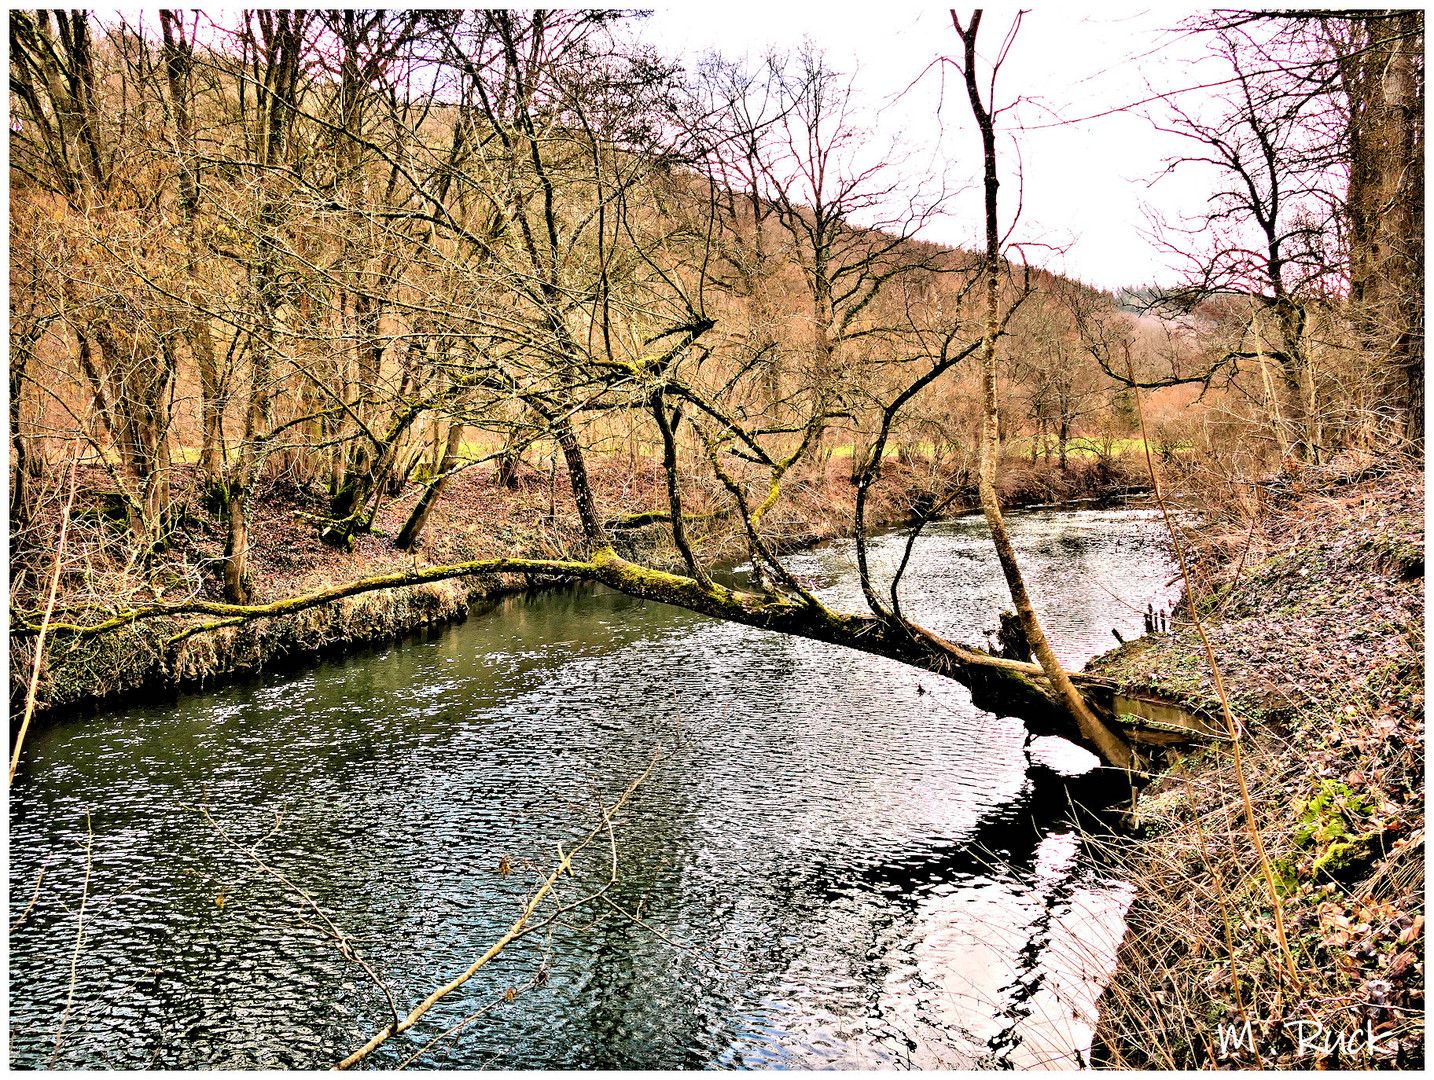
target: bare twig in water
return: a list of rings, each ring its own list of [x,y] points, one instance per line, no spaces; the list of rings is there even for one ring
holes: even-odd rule
[[[548,978],[548,970],[546,965],[542,965],[526,983],[518,987],[510,987],[503,993],[476,1011],[466,1016],[451,1027],[431,1040],[396,1067],[399,1071],[406,1068],[428,1053],[440,1042],[457,1034],[466,1026],[501,1005],[511,1003],[519,996],[546,983]]]
[[[387,1000],[396,1024],[399,1016],[397,1005],[388,986],[358,952],[353,940],[338,927],[303,888],[294,883],[285,875],[263,861],[255,849],[277,831],[282,820],[282,812],[275,812],[275,827],[252,846],[246,846],[233,839],[212,817],[206,807],[200,807],[199,811],[214,830],[227,844],[248,857],[265,873],[279,882],[288,890],[301,898],[304,904],[318,916],[330,936],[337,942],[342,955],[357,964],[384,995]]]
[[[336,1064],[335,1069],[347,1069],[363,1060],[392,1036],[412,1028],[434,1005],[467,982],[510,944],[545,924],[533,924],[533,917],[546,897],[552,892],[563,874],[570,873],[573,859],[605,833],[611,833],[611,819],[646,779],[663,755],[659,749],[641,774],[628,785],[612,806],[603,808],[601,822],[589,832],[579,844],[567,852],[558,844],[559,861],[557,866],[542,882],[528,900],[518,918],[501,936],[460,975],[434,991],[414,1008],[408,1015],[379,1031],[369,1041]],[[610,880],[595,895],[600,895],[611,885]]]
[[[64,1029],[72,1008],[77,979],[78,960],[84,937],[84,916],[92,867],[93,832],[90,815],[88,810],[86,816],[87,831],[86,854],[86,870],[80,904],[77,914],[77,928],[75,945],[72,956],[70,977],[66,1005],[56,1032],[55,1048],[48,1068],[54,1069],[58,1057]]]
[[[49,858],[47,857],[39,872],[34,893],[28,905],[18,918],[10,926],[9,931],[11,935],[24,922],[37,902],[44,876],[48,867]]]

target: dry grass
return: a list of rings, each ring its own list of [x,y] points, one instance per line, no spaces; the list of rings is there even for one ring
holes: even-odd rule
[[[1413,469],[1388,472],[1346,462],[1280,479],[1260,493],[1263,511],[1250,529],[1221,530],[1201,551],[1205,579],[1215,586],[1200,602],[1245,729],[1244,767],[1259,831],[1274,867],[1296,970],[1292,978],[1280,961],[1273,908],[1249,832],[1231,757],[1208,749],[1177,763],[1141,797],[1137,836],[1108,844],[1110,860],[1137,889],[1118,971],[1104,1000],[1096,1054],[1104,1065],[1129,1068],[1282,1067],[1415,1068],[1423,1065],[1423,682],[1422,477]],[[1178,625],[1169,635],[1122,650],[1105,668],[1129,684],[1156,687],[1184,702],[1208,707],[1211,687],[1200,671],[1189,629]],[[1238,1049],[1220,1039],[1221,1024],[1240,1032],[1248,1020],[1252,1038]]]

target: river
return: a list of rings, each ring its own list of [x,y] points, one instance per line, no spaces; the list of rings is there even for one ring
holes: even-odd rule
[[[295,893],[304,889],[408,1008],[469,965],[513,921],[538,874],[654,756],[667,750],[614,831],[619,876],[608,897],[644,925],[615,913],[587,927],[588,909],[520,941],[367,1063],[388,1068],[485,1006],[487,1010],[418,1061],[429,1068],[1069,1067],[1082,1059],[1131,890],[1109,876],[1061,815],[1067,792],[1057,773],[1081,772],[1095,759],[1056,739],[1028,740],[1021,722],[976,710],[963,687],[873,656],[749,629],[584,586],[509,598],[453,627],[219,689],[54,720],[30,736],[10,800],[10,941],[11,1064],[16,1067],[324,1068],[363,1043],[390,1018],[386,1000]],[[1010,515],[1031,591],[1060,659],[1073,667],[1140,630],[1145,603],[1169,604],[1171,572],[1149,512],[1136,509],[1057,509]],[[943,635],[978,643],[1009,601],[980,516],[933,525],[919,543],[902,594],[904,611]],[[828,604],[861,611],[852,543],[837,541],[788,560]],[[574,897],[612,869],[606,833],[561,895]],[[895,533],[874,540],[874,565],[893,568],[903,539]],[[292,889],[242,855],[225,837],[258,849]]]

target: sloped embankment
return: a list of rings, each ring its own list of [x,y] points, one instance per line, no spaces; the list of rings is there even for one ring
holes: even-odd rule
[[[1424,699],[1423,478],[1416,468],[1346,463],[1284,477],[1264,487],[1264,512],[1246,532],[1195,543],[1196,594],[1235,715],[1243,726],[1244,778],[1274,878],[1296,976],[1286,973],[1265,872],[1251,839],[1232,755],[1224,747],[1207,748],[1176,762],[1140,799],[1135,840],[1123,842],[1111,857],[1138,889],[1116,975],[1104,1000],[1095,1056],[1116,1067],[1415,1067],[1423,1063]],[[1218,697],[1199,638],[1184,611],[1168,633],[1148,636],[1101,657],[1091,667],[1129,690],[1142,690],[1218,715]]]

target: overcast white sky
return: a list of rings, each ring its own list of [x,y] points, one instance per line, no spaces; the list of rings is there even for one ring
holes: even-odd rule
[[[1146,119],[1127,113],[1059,125],[1147,98],[1147,80],[1164,91],[1186,78],[1185,63],[1200,52],[1198,40],[1175,31],[1189,9],[1172,6],[1138,8],[1083,3],[1037,6],[1027,12],[996,89],[1001,103],[1026,98],[1005,128],[1017,141],[1024,180],[1024,210],[1013,239],[1052,245],[1060,251],[1028,247],[1029,260],[1104,288],[1172,279],[1167,260],[1149,240],[1142,205],[1153,205],[1170,215],[1200,212],[1206,203],[1207,181],[1191,172],[1148,186],[1166,158],[1181,153],[1180,140],[1154,132]],[[640,35],[670,54],[692,60],[710,50],[757,59],[771,46],[790,50],[809,37],[836,70],[858,72],[858,88],[876,104],[890,99],[908,87],[937,57],[956,55],[960,44],[946,8],[919,8],[903,3],[835,3],[794,5],[731,3],[660,8],[645,22]],[[940,137],[942,158],[956,163],[959,176],[979,176],[979,145],[963,92],[948,67],[944,135],[937,121],[940,72],[929,72],[921,86],[882,114],[879,128],[901,128],[912,138],[931,145]],[[982,207],[980,190],[975,187],[958,199],[953,217],[932,228],[929,239],[968,247],[979,241]],[[987,8],[981,31],[988,58],[998,47],[1017,9]],[[1009,138],[998,147],[1003,154],[1002,223],[1006,227],[1015,208],[1014,156]]]

